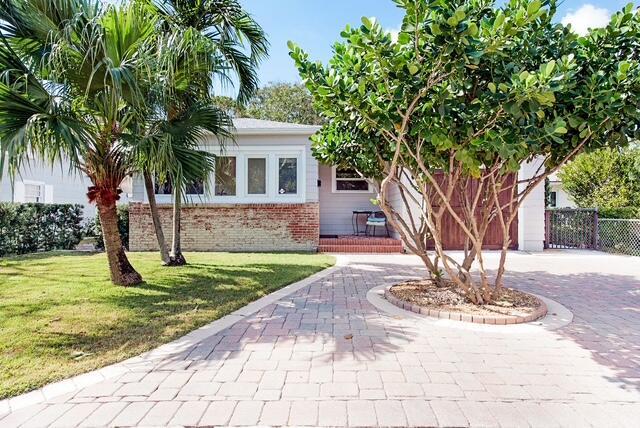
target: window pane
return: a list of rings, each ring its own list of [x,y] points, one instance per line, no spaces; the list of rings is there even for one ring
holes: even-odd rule
[[[41,201],[41,186],[32,184],[24,184],[25,192],[25,202],[37,203]]]
[[[279,194],[297,194],[297,158],[279,158]]]
[[[248,194],[266,194],[266,158],[248,158]]]
[[[365,180],[361,179],[359,180],[336,180],[336,190],[345,191],[369,191],[369,183]]]
[[[236,157],[216,157],[215,174],[215,196],[236,196]]]
[[[173,191],[171,179],[167,176],[164,182],[160,182],[159,178],[156,176],[155,181],[154,180],[155,193],[159,195],[171,195]]]
[[[204,182],[202,179],[198,179],[200,180],[197,180],[187,184],[186,189],[186,193],[190,195],[200,195],[204,194]]]
[[[336,168],[336,178],[351,178],[360,179],[362,178],[354,169],[344,168]]]

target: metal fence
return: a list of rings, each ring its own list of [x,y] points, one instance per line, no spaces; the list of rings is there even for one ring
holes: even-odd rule
[[[599,218],[596,209],[561,209],[547,209],[545,219],[546,225],[545,248],[594,249],[614,253],[640,256],[640,219],[611,219]]]
[[[598,219],[598,244],[597,248],[607,252],[640,256],[640,219]]]
[[[546,211],[546,236],[545,243],[547,248],[595,249],[597,246],[597,231],[598,220],[597,211],[593,209],[550,209]]]

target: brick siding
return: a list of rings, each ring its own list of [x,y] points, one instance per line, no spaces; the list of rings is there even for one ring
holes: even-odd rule
[[[184,251],[316,251],[319,243],[319,203],[314,203],[296,204],[206,204],[182,207],[181,231],[182,247]],[[148,204],[130,203],[130,251],[156,251],[158,247]],[[160,215],[167,242],[170,246],[172,210],[171,205],[159,205]]]

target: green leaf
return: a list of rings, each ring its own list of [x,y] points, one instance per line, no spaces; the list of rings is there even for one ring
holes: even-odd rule
[[[408,64],[408,69],[411,75],[415,75],[419,71],[419,67],[414,64],[410,64],[409,66]]]
[[[495,84],[493,82],[489,82],[491,83],[488,83],[488,87],[489,89],[492,93],[496,93],[496,89],[497,89]]]
[[[541,6],[541,2],[539,0],[535,0],[530,3],[529,4],[527,8],[527,13],[530,17],[531,16],[537,13],[539,10]]]
[[[563,126],[559,126],[554,130],[554,134],[558,134],[560,135],[565,134],[569,131]]]

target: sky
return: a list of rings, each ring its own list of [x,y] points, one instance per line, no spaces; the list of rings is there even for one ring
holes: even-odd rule
[[[340,38],[340,33],[348,23],[353,26],[360,25],[361,16],[376,17],[383,26],[391,31],[399,29],[403,14],[391,0],[241,0],[242,5],[266,31],[271,45],[269,58],[263,62],[259,70],[259,75],[262,86],[270,82],[296,82],[300,80],[292,61],[288,54],[287,41],[292,40],[310,54],[311,59],[326,62],[331,58],[331,45]],[[587,28],[602,26],[608,22],[610,15],[624,7],[631,0],[565,0],[560,7],[556,18],[564,23],[571,23],[577,32],[584,32]]]

